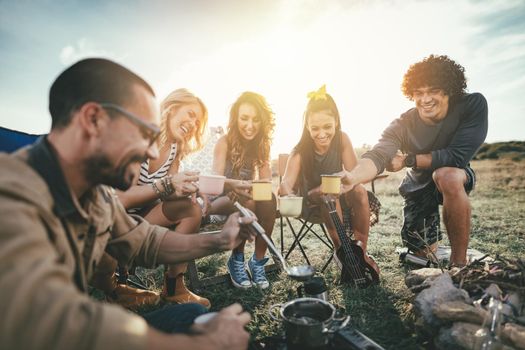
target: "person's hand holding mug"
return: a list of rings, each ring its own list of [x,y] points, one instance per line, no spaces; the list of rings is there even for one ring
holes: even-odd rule
[[[174,189],[174,193],[171,196],[175,198],[186,197],[195,193],[198,191],[198,188],[195,184],[196,181],[198,181],[198,176],[199,172],[193,171],[185,171],[174,174],[170,175],[171,177],[171,182]]]
[[[350,173],[344,170],[336,174],[341,175],[341,192],[339,193],[343,194],[348,192],[352,190],[357,184],[358,183],[354,183],[349,175]]]
[[[228,350],[247,349],[249,338],[249,333],[245,330],[245,326],[250,322],[251,318],[248,312],[243,312],[242,306],[236,303],[224,308],[208,321],[203,323],[193,324],[192,331],[205,337],[206,345],[211,349],[221,349]]]
[[[252,197],[250,193],[252,188],[252,186],[251,181],[241,180],[235,180],[231,182],[230,181],[231,190],[241,198],[244,199],[252,199]]]

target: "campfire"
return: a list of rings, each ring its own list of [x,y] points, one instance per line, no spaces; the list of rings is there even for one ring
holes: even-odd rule
[[[432,341],[437,349],[525,349],[525,317],[523,304],[525,300],[525,261],[521,259],[507,259],[499,255],[493,259],[486,255],[461,268],[457,268],[447,271],[437,268],[425,268],[414,270],[407,274],[405,281],[410,290],[417,294],[413,303],[417,317],[416,324],[418,332],[421,336]]]

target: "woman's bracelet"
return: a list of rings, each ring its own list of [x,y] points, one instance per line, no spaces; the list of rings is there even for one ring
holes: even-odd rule
[[[170,175],[163,177],[163,185],[165,188],[165,192],[169,195],[173,194],[175,191],[172,182],[172,176]]]
[[[171,174],[160,179],[163,189],[161,192],[155,181],[152,184],[152,186],[155,191],[161,200],[161,201],[165,201],[169,196],[175,192],[172,183],[171,178]]]
[[[164,193],[160,191],[160,190],[156,184],[156,183],[154,180],[151,184],[151,186],[155,192],[159,197],[162,201],[164,196],[163,194]]]

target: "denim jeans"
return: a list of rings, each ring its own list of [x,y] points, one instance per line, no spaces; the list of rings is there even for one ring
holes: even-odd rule
[[[195,318],[200,315],[208,312],[207,309],[199,304],[195,304],[189,303],[190,304],[167,305],[162,308],[142,315],[149,325],[158,330],[167,333],[187,333]]]

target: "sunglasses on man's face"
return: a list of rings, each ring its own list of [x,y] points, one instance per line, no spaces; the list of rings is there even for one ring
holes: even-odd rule
[[[151,146],[156,140],[160,134],[160,128],[156,125],[145,122],[143,119],[128,111],[122,107],[118,105],[111,103],[99,103],[102,108],[106,109],[110,109],[115,111],[121,114],[134,124],[139,127],[139,129],[144,138],[149,140],[149,146]]]

